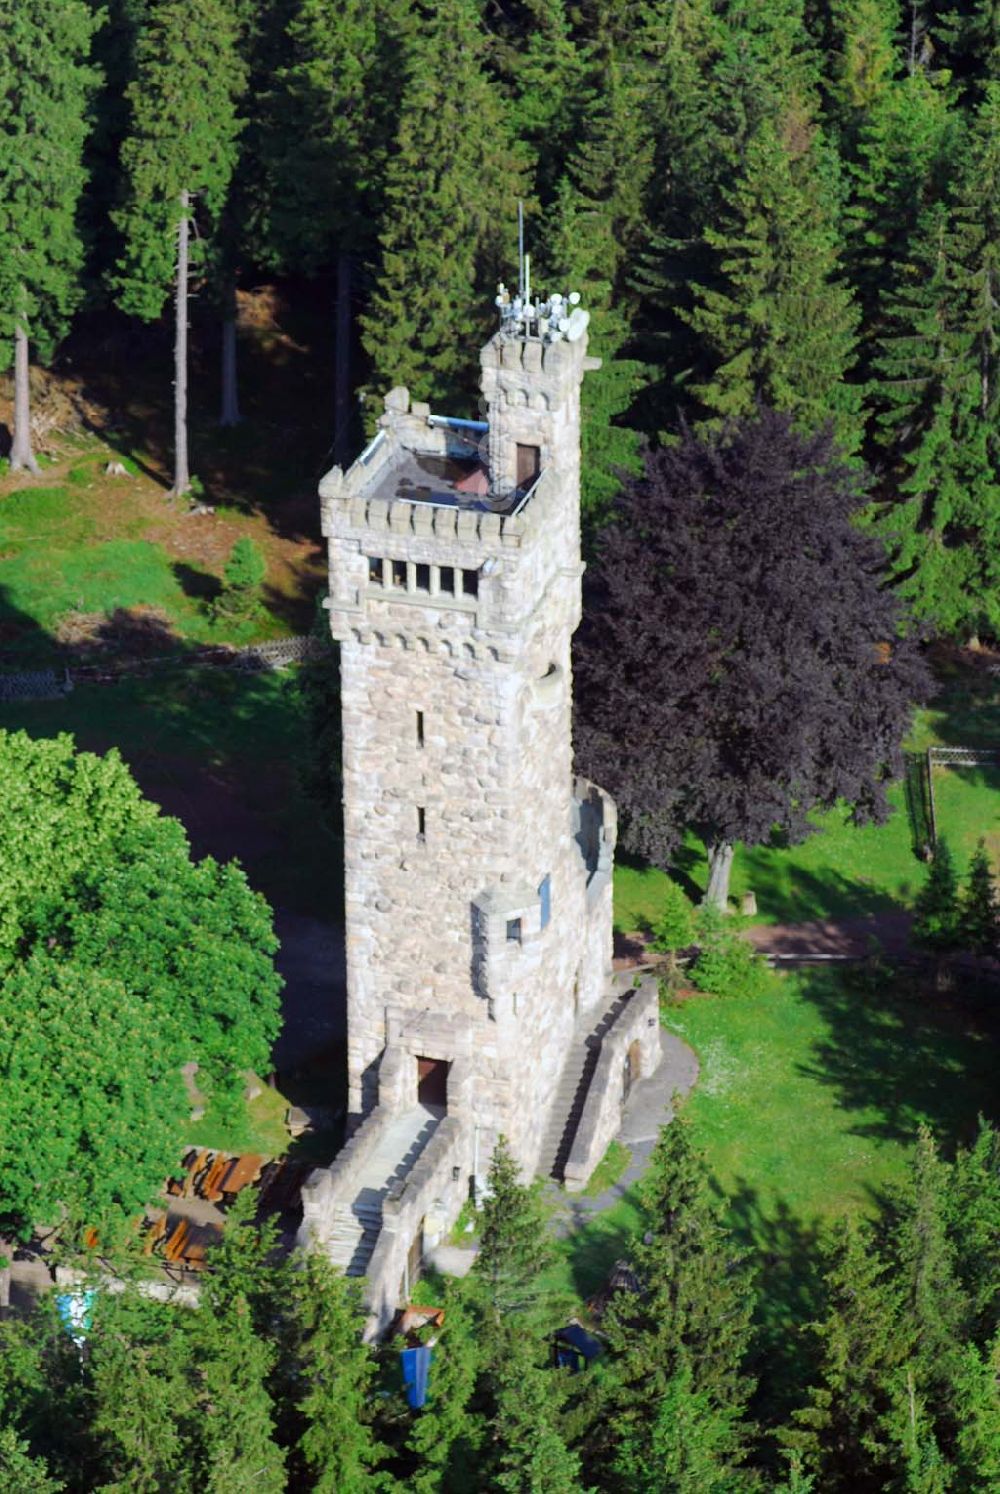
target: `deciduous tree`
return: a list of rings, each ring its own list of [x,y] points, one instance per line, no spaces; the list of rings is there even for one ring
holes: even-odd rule
[[[576,659],[580,754],[590,773],[609,786],[624,811],[626,845],[661,865],[668,865],[683,826],[693,825],[709,847],[709,900],[725,904],[733,843],[765,844],[777,828],[795,841],[812,832],[811,810],[846,801],[857,821],[887,817],[886,784],[902,767],[899,744],[907,728],[912,704],[928,694],[930,680],[914,641],[901,635],[903,609],[882,585],[883,550],[853,522],[863,497],[858,474],[845,465],[829,435],[801,436],[786,415],[763,410],[708,440],[683,430],[676,445],[650,456],[645,477],[625,488],[592,572]]]
[[[89,1224],[109,1234],[142,1212],[175,1166],[187,1107],[183,1084],[169,1047],[165,1055],[159,1014],[113,977],[39,953],[9,973],[0,985],[0,1227],[27,1238],[36,1224],[57,1224],[66,1217],[76,1229]]]

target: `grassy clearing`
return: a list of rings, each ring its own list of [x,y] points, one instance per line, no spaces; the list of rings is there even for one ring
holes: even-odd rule
[[[754,890],[762,923],[794,922],[818,918],[846,919],[910,906],[926,875],[926,868],[914,853],[901,783],[889,790],[894,812],[885,826],[853,826],[843,809],[814,817],[818,832],[801,844],[737,848],[732,875],[732,896]],[[1000,767],[935,768],[934,787],[939,832],[948,838],[960,872],[964,870],[979,838],[985,836],[996,866],[1000,869]],[[933,709],[917,712],[907,748],[920,752],[932,744],[1000,747],[1000,694],[994,684],[966,671],[947,684]],[[657,919],[667,874],[655,868],[620,862],[615,871],[615,924],[623,934],[642,929]],[[704,890],[708,873],[702,844],[690,835],[678,852],[672,873],[695,898]]]
[[[48,657],[66,638],[65,623],[81,615],[99,620],[121,612],[155,612],[166,635],[192,643],[217,642],[238,643],[280,635],[309,624],[311,599],[320,579],[319,550],[311,538],[279,536],[262,514],[232,510],[191,518],[182,504],[171,505],[158,483],[144,473],[131,479],[105,477],[102,466],[116,453],[91,437],[82,443],[88,455],[81,461],[81,439],[67,444],[42,480],[15,475],[0,478],[0,634],[9,664]],[[215,622],[211,605],[220,588],[222,568],[236,538],[251,534],[269,562],[261,614],[250,623]]]

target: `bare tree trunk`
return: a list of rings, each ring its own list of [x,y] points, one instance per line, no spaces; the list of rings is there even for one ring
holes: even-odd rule
[[[11,1262],[13,1255],[13,1248],[7,1240],[0,1236],[0,1311],[10,1306]]]
[[[190,487],[187,421],[187,382],[189,239],[190,227],[189,210],[190,198],[186,189],[180,193],[181,214],[178,229],[178,245],[175,316],[175,461],[172,493],[176,498],[186,493]]]
[[[703,903],[715,905],[725,911],[728,906],[730,876],[734,852],[733,844],[723,841],[714,841],[706,845],[708,855],[709,877]]]
[[[341,249],[337,259],[337,289],[336,312],[333,457],[336,462],[344,465],[347,454],[345,450],[350,424],[350,344],[351,322],[351,279],[352,265],[350,255]]]
[[[14,427],[10,461],[10,470],[26,469],[37,475],[40,470],[31,446],[30,416],[29,346],[26,323],[19,318],[15,324],[15,370]]]
[[[226,288],[222,332],[222,377],[220,425],[227,427],[236,426],[241,420],[238,397],[237,366],[237,329],[236,325],[237,307],[235,282],[230,280]]]

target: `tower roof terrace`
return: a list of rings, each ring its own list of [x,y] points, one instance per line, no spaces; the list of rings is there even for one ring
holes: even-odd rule
[[[485,456],[486,422],[431,415],[426,417],[426,441],[413,438],[419,435],[412,428],[405,433],[407,439],[395,441],[386,429],[380,430],[346,476],[352,494],[369,499],[420,504],[508,516],[518,512],[532,492],[540,475],[532,475],[531,480],[502,493],[492,491]]]

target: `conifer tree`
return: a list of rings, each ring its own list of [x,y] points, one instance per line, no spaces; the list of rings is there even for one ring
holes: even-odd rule
[[[923,215],[941,198],[951,172],[957,140],[957,122],[940,81],[921,67],[881,90],[854,123],[850,139],[847,171],[851,196],[845,212],[845,264],[861,310],[860,372],[869,376],[883,326],[888,288],[905,294],[907,280],[898,270],[915,253],[913,238]]]
[[[487,1191],[481,1212],[480,1247],[474,1266],[475,1278],[481,1282],[493,1312],[498,1318],[512,1311],[522,1310],[537,1299],[536,1278],[551,1257],[551,1245],[545,1230],[537,1190],[518,1181],[519,1170],[504,1136],[500,1134],[495,1147],[487,1176]]]
[[[256,1286],[235,1267],[205,1274],[199,1308],[185,1325],[190,1338],[191,1394],[187,1407],[190,1419],[186,1429],[190,1463],[199,1490],[207,1494],[244,1494],[249,1488],[264,1494],[285,1494],[285,1454],[274,1439],[275,1410],[268,1386],[275,1359],[275,1346],[261,1335],[255,1319],[253,1297]],[[235,1227],[231,1218],[226,1232]]]
[[[384,177],[398,110],[399,53],[409,20],[408,8],[390,2],[299,0],[293,7],[276,68],[273,64],[274,38],[260,56],[262,118],[250,122],[247,133],[255,173],[248,192],[257,256],[271,266],[313,275],[335,262],[336,282],[333,456],[345,460],[351,420],[352,309],[358,264],[370,262],[375,252]]]
[[[185,1356],[191,1342],[183,1332],[173,1333],[172,1310],[143,1300],[131,1291],[114,1303],[101,1302],[99,1315],[89,1339],[90,1427],[100,1449],[103,1475],[109,1480],[102,1488],[151,1494],[171,1485],[185,1465],[186,1452],[183,1429],[190,1389],[187,1377],[192,1369]]]
[[[948,1468],[937,1441],[933,1420],[927,1409],[925,1399],[919,1392],[912,1366],[900,1375],[885,1424],[887,1439],[895,1450],[896,1474],[890,1486],[902,1494],[945,1494],[951,1486]]]
[[[0,339],[2,368],[13,353],[15,396],[11,468],[39,471],[31,441],[29,343],[33,340],[45,353],[64,334],[71,314],[82,298],[83,247],[76,215],[85,180],[83,150],[89,127],[89,97],[95,77],[87,61],[99,14],[83,0],[0,0],[0,27],[5,41],[0,56]]]
[[[530,170],[543,210],[550,205],[561,170],[600,99],[594,96],[592,46],[588,46],[590,27],[572,26],[566,0],[523,0],[499,10],[490,26],[489,60],[510,102],[510,121],[513,137],[527,148]]]
[[[589,350],[602,359],[602,367],[588,376],[581,397],[581,506],[585,521],[599,522],[607,513],[624,474],[639,471],[639,434],[624,424],[644,373],[642,365],[625,352],[635,299],[629,288],[632,255],[644,232],[644,206],[652,165],[652,143],[643,106],[647,92],[632,62],[619,62],[613,55],[600,59],[601,86],[583,126],[582,136],[559,183],[549,229],[546,259],[560,283],[578,291],[591,317]]]
[[[191,489],[188,453],[187,346],[190,274],[203,257],[201,237],[192,244],[192,226],[203,220],[209,227],[219,220],[235,164],[239,127],[234,102],[242,86],[242,65],[237,46],[237,29],[231,0],[158,0],[136,46],[136,77],[127,91],[131,110],[130,132],[121,150],[127,200],[114,217],[125,242],[114,281],[121,309],[150,322],[159,318],[172,282],[175,301],[173,494],[180,497]]]
[[[1000,330],[1000,86],[991,85],[978,112],[952,207],[928,214],[901,292],[885,301],[891,331],[878,364],[889,409],[882,421],[892,439],[891,462],[903,504],[887,506],[878,521],[893,538],[893,567],[902,593],[944,630],[969,634],[1000,628],[1000,563],[997,559],[1000,524]]]
[[[749,1343],[752,1293],[746,1259],[721,1223],[718,1208],[710,1198],[703,1164],[693,1152],[686,1123],[678,1117],[660,1133],[641,1192],[646,1233],[632,1242],[630,1258],[641,1285],[640,1295],[618,1294],[603,1322],[612,1350],[602,1416],[607,1444],[600,1456],[617,1487],[693,1491],[698,1488],[737,1490],[749,1481],[744,1469],[749,1433],[745,1407],[752,1385],[743,1367]]]
[[[914,910],[913,938],[922,947],[935,952],[942,952],[955,948],[958,938],[959,905],[957,877],[949,845],[945,837],[938,837],[927,878],[915,901]]]
[[[791,414],[797,426],[812,432],[832,420],[838,441],[848,452],[858,446],[859,393],[845,382],[852,363],[857,317],[849,290],[840,277],[839,251],[818,141],[798,142],[803,125],[765,120],[749,142],[742,171],[731,189],[724,193],[725,209],[720,226],[707,226],[703,235],[715,270],[715,278],[694,286],[695,304],[686,317],[699,338],[710,369],[709,376],[692,387],[713,421],[749,415],[761,403]]]
[[[30,1455],[27,1444],[20,1441],[11,1427],[0,1427],[0,1487],[18,1494],[57,1494],[65,1488],[64,1484],[50,1476],[43,1460]]]
[[[363,342],[371,363],[373,388],[380,391],[397,384],[407,384],[415,398],[451,402],[457,413],[469,406],[476,386],[478,349],[492,327],[494,284],[515,262],[517,200],[527,196],[521,157],[512,140],[507,106],[484,72],[485,38],[475,0],[440,0],[408,38],[402,70],[400,112],[394,152],[385,172],[380,220],[378,269],[369,307],[362,319]]]
[[[706,233],[721,230],[727,213],[727,196],[744,170],[749,142],[764,122],[811,118],[816,111],[816,56],[804,24],[802,0],[784,0],[764,6],[747,5],[744,0],[682,0],[666,13],[652,11],[648,26],[661,40],[647,106],[655,147],[655,163],[649,195],[649,231],[633,273],[643,301],[636,325],[649,362],[662,365],[663,380],[648,387],[641,403],[646,430],[663,429],[679,405],[687,413],[692,404],[691,384],[711,372],[717,359],[690,323],[699,287],[720,291],[725,288],[716,282],[716,257],[706,242]]]
[[[954,1247],[947,1230],[950,1167],[940,1157],[930,1129],[921,1125],[913,1154],[907,1186],[898,1206],[898,1216],[892,1238],[892,1252],[903,1297],[902,1304],[925,1385],[929,1384],[946,1371],[947,1362],[966,1331],[969,1305],[957,1277]]]
[[[984,840],[980,839],[971,859],[966,884],[960,901],[959,928],[962,945],[965,949],[980,955],[995,954],[1000,946],[1000,909],[995,892],[992,867]]]
[[[1000,1131],[981,1117],[975,1142],[968,1148],[959,1148],[952,1168],[948,1202],[949,1217],[948,1230],[955,1253],[957,1272],[969,1302],[973,1339],[983,1345],[1000,1329]]]
[[[472,1487],[481,1464],[484,1446],[489,1434],[482,1407],[473,1405],[473,1398],[483,1367],[483,1349],[479,1333],[478,1307],[462,1282],[449,1281],[444,1298],[445,1321],[432,1362],[428,1399],[422,1411],[414,1418],[404,1451],[416,1461],[408,1486],[417,1494],[436,1494],[445,1490],[461,1491]]]
[[[986,1491],[1000,1487],[1000,1330],[981,1352],[974,1344],[967,1344],[961,1349],[953,1382],[953,1406],[956,1434],[952,1459],[955,1475],[952,1487],[962,1491]]]
[[[373,1471],[383,1451],[372,1430],[373,1393],[376,1365],[372,1352],[361,1337],[365,1316],[357,1283],[342,1277],[323,1254],[309,1251],[294,1286],[293,1319],[293,1354],[299,1391],[298,1410],[304,1426],[296,1448],[308,1486],[318,1494],[362,1494],[372,1487]]]
[[[826,1278],[827,1305],[825,1318],[814,1326],[821,1348],[819,1381],[810,1389],[808,1405],[794,1414],[795,1427],[782,1432],[782,1441],[802,1454],[808,1471],[816,1475],[818,1488],[836,1494],[883,1487],[895,1463],[885,1425],[897,1379],[908,1362],[910,1342],[902,1322],[901,1294],[878,1248],[870,1226],[848,1221],[831,1247]]]
[[[827,84],[848,138],[853,137],[858,126],[871,111],[883,102],[898,77],[900,66],[897,38],[900,19],[898,0],[833,0],[831,18],[833,34],[833,66]]]
[[[492,1361],[488,1374],[495,1399],[495,1411],[491,1421],[492,1455],[487,1460],[487,1487],[511,1494],[574,1494],[581,1489],[580,1456],[569,1450],[559,1428],[559,1413],[568,1388],[568,1373],[539,1363],[539,1345],[516,1323],[506,1322],[499,1326],[492,1347]]]

